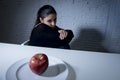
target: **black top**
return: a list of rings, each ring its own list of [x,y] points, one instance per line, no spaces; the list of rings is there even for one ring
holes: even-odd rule
[[[59,48],[61,46],[65,45],[69,45],[69,42],[72,40],[73,36],[73,32],[70,30],[65,30],[68,32],[68,36],[64,39],[62,41],[59,37],[60,33],[59,34],[58,30],[62,30],[56,26],[54,29],[44,24],[40,24],[36,27],[34,27],[31,33],[29,44],[30,45],[37,46],[46,47]]]

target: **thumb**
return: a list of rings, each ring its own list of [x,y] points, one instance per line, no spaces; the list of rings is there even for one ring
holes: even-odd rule
[[[58,30],[58,31],[60,34],[62,30]]]

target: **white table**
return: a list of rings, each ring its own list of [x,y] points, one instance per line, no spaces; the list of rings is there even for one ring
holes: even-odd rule
[[[13,44],[4,43],[0,43],[0,80],[5,80],[5,78],[6,72],[11,65],[17,61],[27,57],[31,57],[32,56],[36,53],[41,53],[39,52],[45,53],[49,56],[52,56],[60,59],[65,61],[67,63],[69,70],[68,78],[65,80],[120,80],[120,54],[112,53],[106,53],[96,52],[82,51],[72,50],[56,49],[48,48],[38,47],[28,46],[24,46]]]

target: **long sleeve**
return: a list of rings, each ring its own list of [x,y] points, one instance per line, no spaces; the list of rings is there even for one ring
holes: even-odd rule
[[[56,27],[56,29],[53,29],[48,26],[44,24],[40,24],[40,25],[34,28],[31,33],[29,45],[38,46],[48,47],[52,47],[57,48],[62,45],[67,44],[70,42],[73,36],[73,35],[72,31],[68,30],[67,29],[68,33],[68,37],[67,35],[66,39],[62,40],[59,38],[59,34],[60,35],[58,31],[60,28]]]
[[[59,38],[59,32],[58,34],[57,30],[55,30],[44,24],[40,24],[40,25],[34,28],[31,33],[29,45],[37,46],[50,47],[58,47],[61,43],[60,39]]]

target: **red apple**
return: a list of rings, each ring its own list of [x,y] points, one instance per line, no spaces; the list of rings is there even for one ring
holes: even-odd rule
[[[36,74],[40,75],[45,72],[48,67],[48,63],[49,64],[47,55],[43,53],[38,53],[33,56],[32,57],[30,60],[29,65],[30,68],[32,72],[34,72]]]

